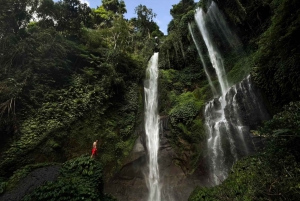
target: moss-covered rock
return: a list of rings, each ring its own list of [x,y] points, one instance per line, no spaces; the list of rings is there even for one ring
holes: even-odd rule
[[[38,201],[47,200],[94,200],[116,200],[108,195],[103,194],[103,183],[102,179],[103,175],[103,171],[102,164],[95,160],[91,159],[89,155],[86,156],[82,156],[68,161],[63,164],[61,168],[59,178],[55,181],[49,182],[38,188],[28,195],[27,195],[21,200],[25,201],[34,200]]]

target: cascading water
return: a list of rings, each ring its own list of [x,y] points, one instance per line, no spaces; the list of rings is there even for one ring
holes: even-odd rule
[[[158,75],[158,53],[154,53],[149,62],[147,70],[146,69],[147,80],[145,80],[144,88],[145,96],[145,131],[147,139],[147,148],[149,168],[148,177],[146,178],[147,184],[149,190],[149,194],[148,201],[161,201],[161,190],[159,172],[158,161],[159,139],[159,116],[157,112],[157,107],[158,103],[157,96],[158,81],[157,83]]]
[[[221,103],[223,97],[212,99],[214,100],[209,101],[205,108],[205,122],[208,133],[208,137],[207,144],[208,148],[207,152],[210,166],[210,178],[213,184],[218,184],[225,179],[233,163],[235,162],[240,158],[249,154],[254,151],[254,149],[250,135],[250,128],[253,128],[263,121],[269,118],[266,110],[263,105],[261,98],[257,90],[252,85],[250,76],[249,76],[239,83],[231,87],[225,95],[225,106],[222,110]]]
[[[199,29],[201,33],[206,46],[209,54],[210,60],[214,69],[215,69],[217,76],[221,89],[222,94],[223,96],[226,92],[228,88],[228,83],[227,78],[225,73],[225,69],[223,64],[223,60],[219,52],[211,39],[207,29],[205,25],[205,16],[203,10],[199,7],[196,11],[195,15],[195,19]]]
[[[210,20],[214,25],[223,30],[220,30],[229,44],[237,44],[239,41],[233,33],[229,31],[224,22],[218,22],[215,16],[222,16],[215,3],[213,1],[206,14],[204,12],[201,8],[197,9],[195,15],[195,19],[204,41],[213,67],[216,72],[218,81],[221,88],[221,93],[219,98],[215,98],[207,103],[205,107],[205,123],[208,135],[207,144],[207,150],[210,178],[212,185],[218,185],[227,177],[229,170],[235,161],[244,156],[254,151],[253,144],[250,137],[250,128],[257,125],[262,121],[268,119],[268,115],[257,92],[251,82],[250,75],[241,82],[231,87],[229,87],[222,58],[211,38],[206,26],[207,20]]]
[[[189,31],[191,35],[197,50],[200,57],[201,62],[203,66],[204,71],[208,80],[210,86],[214,96],[217,96],[217,92],[211,80],[211,77],[208,72],[206,63],[205,63],[202,53],[195,37],[190,23],[188,23]]]
[[[241,44],[240,40],[236,34],[232,31],[229,28],[222,13],[217,6],[215,2],[212,2],[209,8],[209,12],[207,14],[211,21],[213,21],[216,27],[217,25],[219,32],[220,33],[221,33],[223,38],[225,39],[232,49],[233,48],[234,48]]]

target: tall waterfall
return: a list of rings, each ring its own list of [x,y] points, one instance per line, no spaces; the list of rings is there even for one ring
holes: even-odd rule
[[[212,40],[205,25],[205,16],[203,10],[199,7],[196,11],[195,15],[195,19],[199,28],[206,46],[209,54],[210,60],[214,69],[215,69],[217,76],[221,89],[222,94],[223,96],[226,92],[228,88],[228,83],[223,62],[223,60],[220,54]]]
[[[224,38],[229,46],[232,48],[236,48],[237,46],[241,45],[241,42],[239,38],[228,26],[222,13],[217,6],[215,2],[212,2],[207,13],[207,14],[211,21],[213,21],[215,26],[217,27],[219,31],[219,35],[222,35],[222,38]]]
[[[241,157],[249,154],[255,150],[250,135],[250,128],[258,125],[261,121],[266,120],[268,116],[258,92],[252,84],[250,76],[246,77],[243,81],[231,87],[229,87],[222,57],[221,56],[214,41],[211,39],[210,34],[206,26],[208,19],[216,27],[220,29],[219,32],[223,34],[225,40],[233,47],[235,43],[239,41],[234,34],[230,31],[222,17],[222,15],[213,1],[206,14],[201,8],[196,10],[195,19],[204,41],[208,52],[211,63],[216,72],[217,78],[221,88],[221,93],[219,98],[215,98],[207,103],[205,107],[205,123],[207,130],[207,151],[209,170],[209,178],[213,186],[217,185],[227,178],[229,171],[233,164]],[[218,21],[219,18],[224,21]]]
[[[190,23],[188,23],[189,31],[195,44],[197,50],[200,57],[201,62],[205,73],[209,83],[211,89],[214,96],[218,95],[217,94],[217,92],[211,80],[211,77],[207,69],[207,66],[205,62],[201,51],[197,41],[195,37]]]
[[[147,184],[149,190],[149,194],[148,201],[161,201],[161,190],[159,172],[158,161],[159,139],[159,116],[157,111],[157,107],[158,103],[157,95],[158,81],[157,83],[158,75],[158,53],[154,53],[149,62],[147,70],[146,69],[147,80],[145,80],[144,88],[145,96],[145,131],[147,139],[147,147],[148,153],[149,159],[148,157],[149,167],[148,178],[146,178]]]

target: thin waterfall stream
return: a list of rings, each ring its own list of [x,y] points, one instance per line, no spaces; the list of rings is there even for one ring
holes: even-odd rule
[[[145,127],[146,139],[148,158],[148,176],[146,179],[147,186],[149,191],[148,201],[161,201],[161,186],[160,181],[158,161],[159,139],[159,116],[157,110],[158,101],[157,96],[158,80],[157,82],[158,76],[158,53],[154,53],[149,62],[146,72],[147,79],[146,79],[144,84],[145,102]]]
[[[195,19],[197,23],[199,29],[202,35],[204,41],[206,45],[209,55],[210,60],[214,69],[215,69],[219,83],[221,88],[222,96],[227,92],[228,88],[228,83],[222,58],[220,54],[212,40],[205,24],[205,16],[204,12],[202,8],[198,8],[196,11],[195,15]]]
[[[204,71],[208,80],[210,86],[213,94],[215,98],[216,95],[217,97],[217,91],[214,86],[211,80],[211,77],[207,69],[207,66],[204,60],[202,53],[195,37],[190,23],[188,23],[188,25],[189,31],[191,35],[195,45],[200,58],[202,64],[204,69]]]

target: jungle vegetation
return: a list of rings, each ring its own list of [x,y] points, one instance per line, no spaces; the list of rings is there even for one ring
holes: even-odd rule
[[[125,19],[123,15],[127,11],[124,1],[103,0],[100,6],[92,9],[78,0],[64,0],[56,2],[52,0],[5,0],[1,2],[0,15],[0,134],[0,170],[1,194],[9,185],[8,179],[17,170],[31,164],[54,162],[62,163],[68,160],[90,153],[91,144],[95,139],[99,139],[101,146],[99,159],[104,169],[103,178],[107,178],[121,167],[122,161],[129,152],[137,136],[134,132],[141,120],[143,90],[142,84],[148,59],[153,54],[154,37],[164,35],[154,21],[155,13],[144,5],[137,5],[135,18]]]
[[[190,197],[190,201],[210,200],[300,200],[299,176],[300,170],[299,146],[300,138],[299,109],[300,93],[299,89],[300,61],[299,52],[300,42],[298,37],[300,29],[300,2],[286,0],[282,1],[272,0],[251,1],[241,0],[234,1],[226,0],[216,0],[215,2],[224,15],[229,26],[234,29],[241,39],[242,47],[238,52],[230,51],[227,47],[222,45],[222,39],[213,31],[212,36],[223,56],[229,82],[235,84],[242,80],[246,75],[251,74],[257,87],[260,89],[269,112],[273,117],[252,132],[263,139],[264,147],[256,154],[237,162],[232,169],[229,178],[220,185],[213,188],[206,188],[200,187],[195,190]],[[187,27],[188,22],[195,28],[194,16],[195,2],[186,0],[182,0],[170,10],[173,20],[169,23],[168,34],[160,48],[160,59],[161,77],[160,82],[161,112],[169,116],[172,135],[170,139],[179,156],[177,162],[189,175],[195,171],[204,170],[202,158],[205,156],[203,142],[206,137],[203,128],[204,121],[203,112],[204,103],[213,98],[198,56],[197,51]],[[211,1],[199,1],[196,6],[200,6],[207,12]],[[201,45],[205,46],[199,33],[195,33]],[[213,77],[213,82],[217,87],[217,79]],[[208,55],[204,55],[204,59],[208,61]],[[213,30],[215,27],[207,27]],[[212,70],[210,75],[214,75]]]
[[[229,81],[236,84],[245,72],[251,74],[256,85],[260,88],[269,112],[273,117],[268,121],[264,122],[257,130],[252,132],[264,139],[264,147],[256,154],[243,159],[235,164],[228,178],[219,186],[212,188],[198,187],[192,194],[189,200],[195,201],[204,200],[296,200],[300,199],[299,176],[300,170],[299,145],[300,140],[299,107],[300,94],[299,89],[299,80],[295,78],[300,76],[299,59],[299,41],[298,37],[300,29],[299,23],[300,17],[300,5],[298,1],[282,0],[242,1],[216,0],[218,7],[224,12],[228,24],[233,27],[240,36],[245,54],[229,53],[225,47],[219,46],[223,54]],[[207,10],[209,1],[202,1],[198,4]],[[221,40],[215,36],[214,41]],[[203,85],[199,85],[204,91]],[[201,95],[202,99],[206,97]]]
[[[30,165],[54,162],[63,164],[58,182],[46,184],[24,198],[26,200],[44,200],[60,197],[68,200],[70,195],[58,190],[65,186],[66,191],[78,192],[73,196],[93,200],[97,194],[100,200],[114,200],[102,192],[102,181],[116,173],[122,165],[123,160],[129,153],[137,136],[135,129],[142,123],[143,113],[143,81],[148,60],[153,53],[156,35],[160,38],[159,52],[159,108],[160,115],[169,116],[171,132],[169,139],[178,156],[175,161],[188,175],[201,168],[205,138],[203,110],[205,103],[213,97],[200,61],[197,51],[187,27],[189,23],[195,28],[194,11],[199,5],[206,11],[210,4],[210,0],[203,0],[196,3],[192,0],[182,0],[169,11],[173,18],[168,26],[168,35],[164,36],[153,19],[156,15],[154,11],[141,4],[136,7],[137,18],[123,19],[127,8],[123,0],[102,0],[102,6],[92,9],[78,0],[64,0],[57,2],[50,0],[2,0],[0,10],[0,189],[0,194],[10,189],[15,181],[25,176]],[[254,79],[256,85],[262,92],[266,106],[273,118],[261,125],[254,133],[263,138],[266,146],[256,154],[243,159],[234,165],[228,179],[218,186],[213,188],[197,187],[190,197],[191,201],[206,200],[298,200],[300,196],[300,153],[299,147],[300,121],[300,85],[299,81],[300,71],[299,62],[300,2],[296,0],[214,0],[223,12],[229,25],[235,29],[242,41],[243,52],[231,52],[224,46],[219,47],[223,55],[229,82],[234,85],[250,73]],[[88,159],[91,143],[96,138],[100,140],[100,154],[96,161]],[[100,186],[91,185],[92,189],[91,194],[82,186],[73,184],[89,182],[90,177],[98,181]],[[204,45],[199,32],[199,43]],[[215,42],[222,40],[214,35]]]

